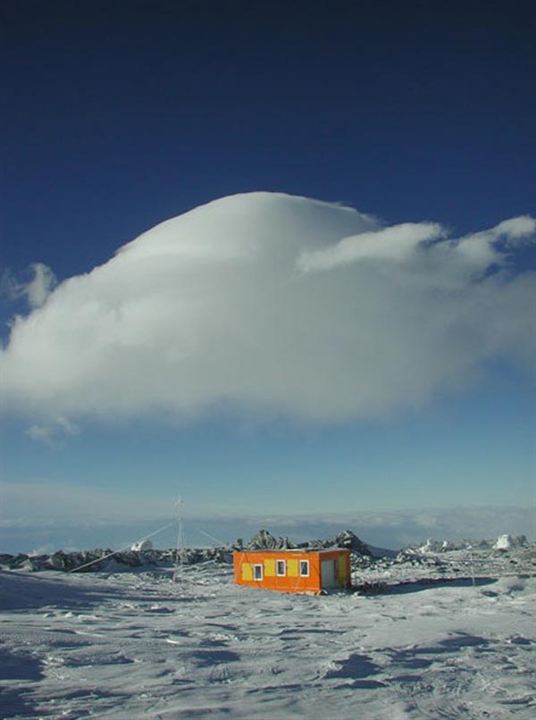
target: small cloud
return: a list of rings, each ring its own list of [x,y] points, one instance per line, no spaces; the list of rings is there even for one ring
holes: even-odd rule
[[[57,417],[55,421],[44,424],[32,424],[26,431],[26,435],[36,441],[41,442],[49,446],[53,446],[62,436],[73,436],[79,433],[78,427],[68,419],[64,417]]]
[[[26,431],[27,435],[34,440],[42,442],[48,445],[53,444],[53,430],[50,426],[38,425],[35,424],[29,427]]]
[[[17,289],[16,289],[18,285],[14,277],[10,271],[5,269],[0,276],[0,297],[6,298],[10,300],[13,300],[17,298]]]
[[[34,263],[31,267],[34,274],[33,279],[24,287],[24,292],[31,308],[36,308],[42,306],[57,283],[56,277],[49,267],[42,263]]]
[[[504,265],[507,260],[507,255],[503,252],[504,248],[512,249],[534,241],[534,237],[536,233],[536,220],[529,216],[520,216],[503,221],[492,228],[468,235],[458,240],[455,244],[455,251],[467,262],[475,265],[482,271],[492,264]]]
[[[38,262],[30,265],[28,272],[32,277],[26,281],[18,280],[9,270],[5,270],[0,278],[0,295],[6,297],[10,300],[17,300],[24,297],[32,310],[42,306],[54,288],[57,284],[57,280],[53,272],[47,265]]]
[[[366,232],[344,238],[334,245],[325,249],[302,253],[298,261],[299,268],[305,272],[327,270],[364,260],[375,260],[385,262],[393,261],[398,262],[407,260],[418,248],[421,244],[444,237],[446,232],[441,225],[433,223],[406,223],[371,232]]]
[[[536,234],[536,220],[530,216],[520,216],[503,221],[493,228],[496,237],[504,236],[509,240],[509,244],[514,244],[514,241],[519,240],[526,241]]]
[[[67,418],[63,417],[57,417],[56,422],[58,429],[66,435],[73,436],[79,434],[79,430],[77,426],[71,421]]]

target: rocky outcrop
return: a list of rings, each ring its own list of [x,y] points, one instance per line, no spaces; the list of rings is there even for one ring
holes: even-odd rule
[[[352,554],[352,564],[353,568],[366,567],[375,562],[369,547],[350,530],[346,530],[327,540],[317,540],[295,545],[289,541],[288,537],[276,537],[265,529],[261,529],[246,545],[241,539],[232,545],[209,548],[193,548],[157,550],[151,547],[150,543],[141,542],[132,546],[131,549],[114,553],[112,550],[99,548],[87,551],[64,552],[60,550],[51,555],[4,554],[0,555],[0,568],[15,569],[25,569],[33,571],[52,570],[70,572],[116,571],[120,565],[126,568],[152,567],[172,567],[177,564],[190,565],[206,562],[232,564],[232,554],[235,549],[261,550],[266,549],[282,550],[295,548],[316,549],[337,547],[348,548]]]
[[[515,548],[525,547],[528,543],[525,535],[520,535],[516,537],[509,534],[504,534],[499,536],[493,545],[493,550],[506,551]]]
[[[250,541],[246,546],[246,549],[250,550],[273,549],[290,549],[295,547],[289,540],[287,537],[275,537],[267,529],[261,529]]]
[[[232,563],[232,550],[227,547],[215,548],[192,549],[186,548],[178,552],[174,549],[157,550],[153,549],[135,550],[128,550],[115,553],[109,549],[96,549],[87,551],[67,552],[59,551],[51,555],[32,555],[20,554],[16,555],[4,554],[0,555],[0,568],[13,569],[24,569],[34,571],[52,570],[68,572],[92,572],[111,568],[116,569],[118,565],[133,568],[150,566],[161,567],[171,567],[177,563],[187,565],[211,561],[219,563]]]
[[[368,545],[361,540],[350,530],[344,530],[333,538],[325,539],[319,539],[300,544],[300,547],[315,549],[326,549],[334,547],[350,549],[352,554],[371,558],[373,554]]]

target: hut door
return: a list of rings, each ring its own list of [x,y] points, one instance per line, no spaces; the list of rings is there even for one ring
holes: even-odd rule
[[[336,580],[335,567],[335,560],[321,560],[321,588],[331,588],[337,586]]]

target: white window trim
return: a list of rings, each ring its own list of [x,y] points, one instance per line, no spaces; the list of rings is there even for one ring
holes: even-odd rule
[[[310,575],[310,561],[308,560],[300,560],[299,563],[299,576],[302,577],[309,577]],[[302,563],[306,563],[307,568],[307,572],[305,573],[302,572]]]
[[[253,567],[253,580],[259,582],[263,581],[264,575],[264,569],[263,564],[254,564]],[[256,569],[260,567],[260,577],[256,577]]]
[[[281,577],[286,577],[287,575],[287,564],[286,560],[281,559],[277,559],[276,562],[276,576]],[[283,572],[279,572],[279,564],[283,562]]]

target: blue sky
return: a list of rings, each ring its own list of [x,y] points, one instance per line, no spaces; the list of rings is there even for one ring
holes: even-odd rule
[[[108,3],[29,2],[4,10],[6,79],[2,142],[2,337],[7,348],[10,320],[15,313],[30,314],[21,294],[33,263],[44,263],[60,282],[107,262],[118,248],[160,222],[220,197],[261,189],[343,203],[391,224],[438,222],[453,239],[496,226],[506,219],[535,214],[536,102],[532,88],[536,70],[536,13],[527,2],[356,2],[307,3],[132,2]],[[3,527],[35,527],[39,508],[54,515],[56,528],[73,513],[71,502],[83,505],[88,489],[103,499],[94,513],[102,518],[125,497],[160,498],[146,514],[162,518],[178,491],[193,515],[292,515],[433,508],[527,506],[534,504],[534,364],[526,321],[513,341],[527,355],[521,365],[491,353],[453,389],[441,384],[421,402],[401,404],[393,412],[315,420],[278,413],[266,417],[240,406],[222,411],[208,410],[192,420],[150,412],[100,418],[74,413],[60,433],[30,432],[44,421],[13,403],[2,416]],[[510,271],[526,277],[536,264],[535,244],[526,242],[510,253]],[[533,286],[519,286],[526,304],[506,306],[497,327],[520,324],[518,306],[526,312]],[[55,529],[54,543],[77,542],[75,533]],[[34,488],[50,489],[50,508]],[[6,529],[4,545],[13,544]],[[132,508],[125,502],[125,521]]]

